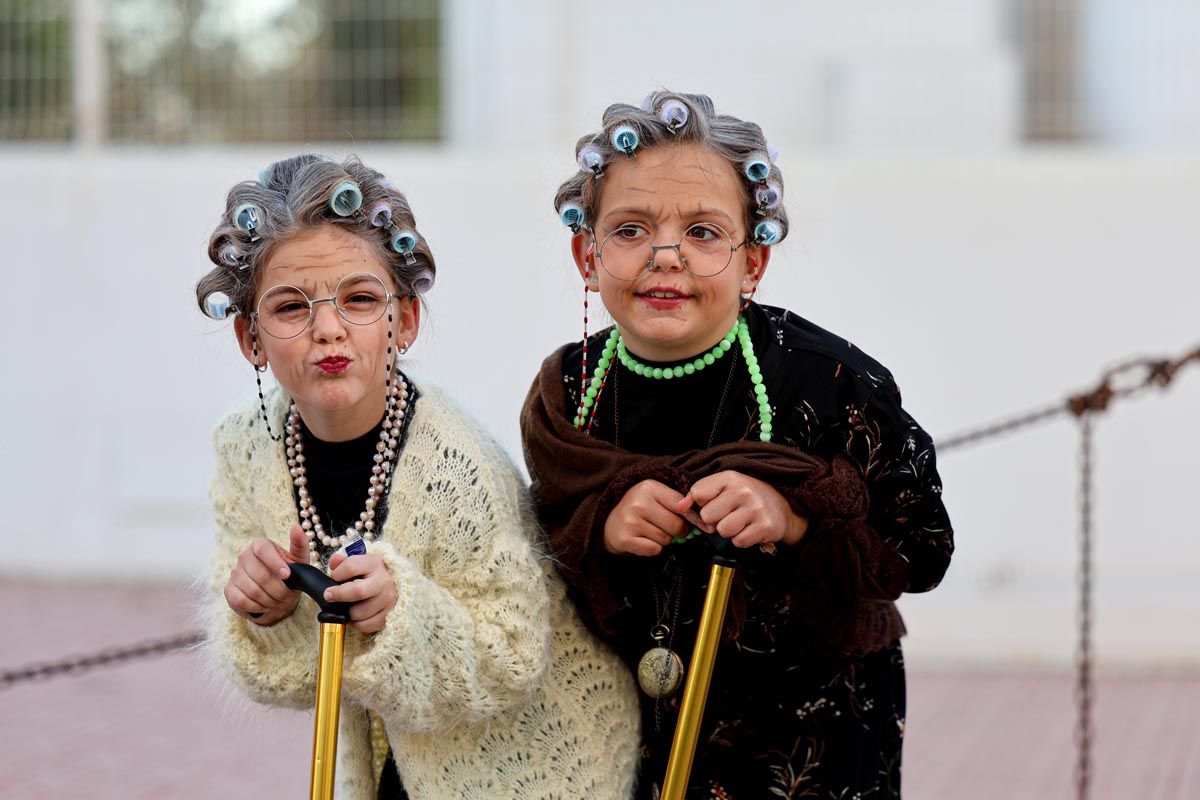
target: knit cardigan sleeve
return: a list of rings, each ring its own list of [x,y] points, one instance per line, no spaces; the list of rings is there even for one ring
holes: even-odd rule
[[[208,611],[210,643],[215,647],[216,659],[222,670],[254,700],[261,703],[306,709],[314,704],[316,680],[317,627],[315,620],[315,605],[304,597],[293,614],[273,626],[260,626],[237,615],[224,600],[223,591],[239,554],[257,537],[266,536],[280,541],[279,532],[263,530],[254,513],[254,508],[238,480],[229,448],[223,447],[219,430],[217,445],[218,468],[211,484],[210,493],[217,529],[215,550],[211,561],[210,606]]]
[[[516,469],[489,437],[436,391],[423,389],[422,403],[397,470],[384,537],[370,545],[370,551],[381,555],[395,579],[398,599],[381,632],[363,637],[352,631],[353,654],[347,660],[344,687],[346,697],[380,714],[391,727],[416,732],[447,730],[459,724],[495,716],[524,700],[539,684],[549,659],[550,625],[547,578],[535,543],[539,530]]]

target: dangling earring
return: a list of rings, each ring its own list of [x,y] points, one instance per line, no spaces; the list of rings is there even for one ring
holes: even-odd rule
[[[252,319],[250,327],[250,333],[252,340],[252,349],[258,394],[260,401],[261,415],[269,437],[273,441],[281,441],[283,435],[277,435],[273,433],[267,412],[261,378],[261,374],[267,370],[267,364],[259,365],[256,330],[256,324]]]
[[[750,283],[749,292],[743,290],[740,295],[742,302],[739,313],[745,312],[749,306],[756,291],[757,287],[757,282],[750,282],[749,279],[743,281],[743,286],[744,288],[746,283]]]

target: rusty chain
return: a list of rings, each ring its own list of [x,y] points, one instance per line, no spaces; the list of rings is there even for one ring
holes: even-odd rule
[[[1181,369],[1190,363],[1200,361],[1200,346],[1175,360],[1143,358],[1132,360],[1105,371],[1098,385],[1090,391],[1070,396],[1063,401],[939,440],[937,444],[938,452],[943,453],[969,445],[1019,431],[1036,424],[1069,414],[1078,418],[1086,413],[1105,412],[1115,400],[1128,398],[1152,388],[1166,389]]]
[[[1080,427],[1080,478],[1079,489],[1080,511],[1079,527],[1078,600],[1077,604],[1078,628],[1075,693],[1077,715],[1075,737],[1077,751],[1076,770],[1076,800],[1088,800],[1090,787],[1092,738],[1093,740],[1092,701],[1094,693],[1092,631],[1092,567],[1093,543],[1092,532],[1093,440],[1092,411],[1085,411],[1078,416]]]
[[[1166,389],[1180,370],[1190,362],[1200,361],[1200,347],[1175,360],[1142,358],[1133,360],[1117,366],[1104,373],[1098,385],[1090,391],[1070,396],[1064,400],[1023,414],[940,439],[936,449],[941,453],[1022,430],[1035,424],[1069,414],[1079,418],[1085,413],[1106,411],[1114,400],[1127,398],[1152,388]]]
[[[1077,603],[1078,635],[1075,657],[1076,671],[1074,688],[1077,714],[1075,733],[1076,752],[1075,785],[1077,800],[1086,800],[1090,795],[1092,758],[1094,681],[1093,670],[1093,578],[1092,559],[1094,548],[1092,524],[1093,489],[1093,416],[1108,410],[1116,400],[1128,398],[1153,388],[1166,389],[1184,366],[1200,360],[1200,347],[1174,360],[1141,358],[1117,365],[1104,373],[1099,383],[1091,391],[1070,396],[1065,401],[945,439],[937,447],[942,452],[1020,430],[1066,414],[1072,414],[1078,421],[1080,430],[1079,527],[1078,596]]]
[[[202,643],[204,636],[199,632],[193,632],[184,635],[148,641],[126,647],[105,649],[88,654],[70,657],[51,662],[36,663],[0,673],[0,691],[21,683],[43,680],[63,675],[79,675],[99,667],[118,665],[132,661],[188,649]]]

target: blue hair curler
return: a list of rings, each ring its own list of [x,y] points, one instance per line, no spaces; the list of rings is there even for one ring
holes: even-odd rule
[[[767,210],[777,208],[781,202],[781,192],[777,184],[773,183],[766,183],[755,190],[755,199],[759,213],[763,213]]]
[[[424,269],[412,281],[412,289],[415,294],[425,294],[433,287],[435,280],[433,272],[428,269]]]
[[[586,214],[583,208],[577,204],[571,203],[567,203],[562,206],[560,210],[560,218],[563,224],[571,229],[574,234],[578,234],[586,221]]]
[[[773,146],[770,142],[766,142],[765,144],[769,160],[773,163],[777,163],[779,156],[779,152],[777,148]]]
[[[603,176],[603,156],[599,149],[593,144],[588,144],[579,149],[577,156],[577,162],[581,171],[590,171],[597,177]]]
[[[762,183],[766,181],[770,173],[770,162],[761,155],[755,155],[746,161],[743,168],[744,175],[753,183]]]
[[[666,124],[669,132],[673,134],[680,128],[687,123],[689,116],[689,112],[687,106],[677,100],[672,99],[665,102],[660,108],[658,114],[659,118]]]
[[[613,132],[611,138],[612,143],[615,149],[630,157],[634,157],[636,149],[639,145],[639,138],[637,133],[634,128],[628,125],[620,125]]]
[[[362,193],[358,185],[350,181],[343,181],[334,188],[329,203],[331,210],[340,217],[347,217],[360,209],[363,201]]]
[[[260,223],[260,212],[258,206],[252,203],[243,203],[236,207],[231,217],[231,221],[236,227],[245,232],[250,233],[256,229]]]
[[[388,201],[380,201],[371,208],[369,215],[370,224],[375,227],[384,228],[390,227],[392,223],[392,210]]]
[[[756,246],[770,246],[775,244],[781,239],[782,233],[779,224],[773,220],[762,220],[755,226],[752,243]]]
[[[653,101],[657,92],[651,90],[642,100],[639,105],[640,108],[648,113],[653,111]]]
[[[413,251],[417,244],[417,237],[414,232],[405,230],[395,232],[391,238],[391,246],[393,250],[404,257],[406,264],[412,265],[416,261]]]
[[[214,320],[220,321],[226,319],[231,313],[235,313],[236,309],[232,304],[230,299],[227,294],[221,291],[214,291],[206,295],[203,302],[204,312],[207,316]]]

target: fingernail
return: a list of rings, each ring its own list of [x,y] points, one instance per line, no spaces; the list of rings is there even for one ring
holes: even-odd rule
[[[278,573],[281,578],[286,580],[290,575],[290,570],[287,566],[279,568]]]
[[[323,594],[324,599],[328,601],[332,601],[331,593],[332,589],[327,589]]]

